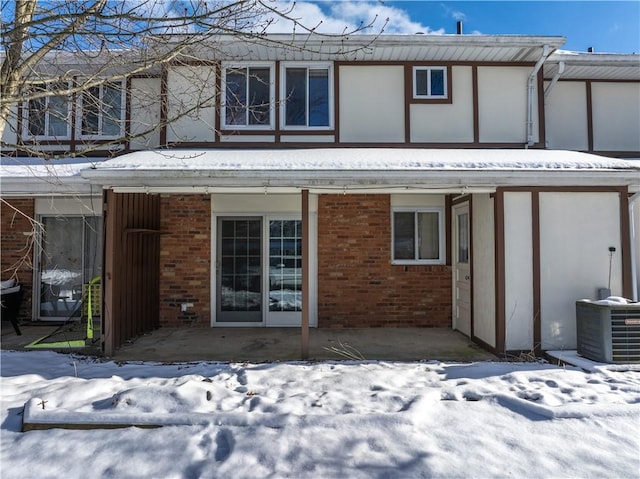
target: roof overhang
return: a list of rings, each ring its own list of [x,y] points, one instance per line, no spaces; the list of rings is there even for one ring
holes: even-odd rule
[[[640,54],[588,53],[564,51],[556,51],[547,58],[544,67],[544,74],[547,79],[553,78],[559,71],[560,63],[564,63],[564,69],[561,75],[561,79],[591,80],[640,81]]]
[[[109,160],[93,159],[90,163],[86,159],[46,160],[35,158],[2,158],[0,170],[2,178],[1,191],[3,197],[95,195],[106,189],[123,192],[168,193],[295,193],[305,189],[315,193],[469,193],[492,192],[498,187],[627,187],[632,192],[640,191],[640,160],[613,159],[579,152],[529,149],[423,149],[401,148],[324,148],[320,149],[171,149],[133,152]]]
[[[189,56],[204,60],[282,60],[309,61],[314,60],[331,61],[440,61],[507,62],[534,62],[538,60],[543,46],[548,45],[553,51],[565,43],[567,38],[560,36],[500,35],[408,34],[383,34],[379,35],[359,34],[350,35],[330,34],[289,34],[245,35],[214,35],[201,42],[194,43],[186,50]],[[181,34],[172,38],[175,43],[185,40]]]
[[[386,148],[327,148],[320,149],[244,150],[160,150],[130,153],[82,171],[81,175],[93,184],[118,191],[171,192],[291,192],[307,189],[313,192],[338,193],[367,192],[446,192],[450,193],[492,191],[501,186],[640,186],[640,163],[569,151],[529,150],[428,149]]]

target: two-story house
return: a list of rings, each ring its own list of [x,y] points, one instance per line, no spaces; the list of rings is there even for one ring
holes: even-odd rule
[[[33,264],[18,265],[20,281],[32,285],[26,316],[34,320],[63,319],[76,304],[78,287],[97,274],[103,277],[103,342],[107,354],[138,333],[159,327],[452,327],[494,352],[576,348],[575,300],[597,297],[599,289],[630,298],[637,297],[638,241],[633,222],[639,223],[640,159],[640,55],[559,52],[563,37],[455,35],[360,35],[338,39],[270,35],[264,43],[221,35],[214,50],[204,49],[152,73],[98,85],[72,98],[50,97],[18,106],[14,126],[5,132],[4,143],[19,145],[3,157],[2,268],[5,272],[24,257],[24,246],[34,241]],[[88,151],[84,160],[43,163],[33,151]],[[43,225],[36,238],[23,213]]]

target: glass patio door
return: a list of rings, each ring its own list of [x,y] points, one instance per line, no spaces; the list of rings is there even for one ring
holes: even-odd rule
[[[302,295],[301,285],[302,275],[302,235],[301,220],[295,220],[269,219],[268,223],[269,235],[268,245],[269,251],[268,291],[269,299],[269,307],[266,320],[266,326],[297,326],[301,325]]]
[[[217,224],[218,237],[217,246],[217,280],[216,323],[262,323],[262,219],[246,217],[240,218],[219,217]]]
[[[100,217],[92,216],[44,216],[40,218],[43,228],[40,246],[40,258],[38,271],[39,287],[38,316],[40,320],[59,321],[81,316],[82,286],[101,273],[102,247],[102,222]]]

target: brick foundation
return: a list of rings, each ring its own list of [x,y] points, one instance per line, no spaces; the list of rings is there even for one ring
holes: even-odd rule
[[[209,327],[211,314],[210,298],[211,244],[211,210],[210,195],[162,195],[160,211],[161,219],[160,256],[160,325],[164,327],[180,327],[188,326]],[[194,303],[185,313],[181,311],[181,303]]]
[[[451,303],[452,269],[446,265],[391,265],[391,219],[389,195],[323,195],[319,197],[318,216],[318,327],[451,327],[452,308]]]
[[[35,217],[35,200],[31,198],[10,198],[5,200],[12,206],[0,202],[0,222],[1,280],[15,278],[23,287],[23,294],[19,317],[22,320],[32,320],[32,289],[33,269],[32,269],[34,238],[33,224],[28,220]]]

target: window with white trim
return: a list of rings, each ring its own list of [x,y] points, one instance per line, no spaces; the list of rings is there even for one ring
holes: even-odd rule
[[[79,113],[80,117],[78,120],[79,136],[85,138],[101,138],[105,137],[110,138],[121,137],[124,133],[124,119],[125,111],[123,82],[109,82],[103,84],[92,86],[83,91],[80,96]]]
[[[48,86],[44,84],[36,85],[31,90],[34,98],[25,103],[23,116],[24,122],[23,136],[36,139],[69,139],[71,122],[70,119],[71,104],[68,96],[53,95],[49,95],[49,92],[65,89],[68,85],[57,83]]]
[[[273,123],[274,84],[273,79],[273,67],[269,65],[241,65],[239,66],[228,66],[223,69],[222,80],[223,84],[222,103],[222,118],[223,126],[227,128],[247,127],[256,128],[271,128]]]
[[[413,99],[444,99],[448,98],[447,83],[447,68],[438,66],[417,66],[413,68]]]
[[[397,208],[392,211],[392,261],[396,264],[444,264],[444,241],[443,212],[442,208]]]
[[[299,128],[330,128],[332,124],[332,81],[331,66],[326,64],[311,65],[297,64],[284,64],[281,73],[281,83],[282,87],[281,96],[282,100],[281,109],[282,127],[294,129]]]

